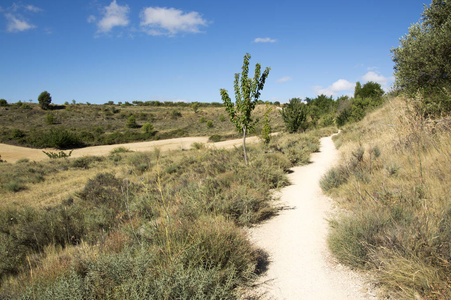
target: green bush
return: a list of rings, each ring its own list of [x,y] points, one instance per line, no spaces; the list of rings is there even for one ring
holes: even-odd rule
[[[6,107],[8,104],[6,100],[4,99],[0,99],[0,107]]]
[[[53,125],[55,123],[55,119],[53,115],[49,113],[46,116],[46,120],[45,118],[46,124],[51,125]]]
[[[208,120],[206,123],[207,128],[211,129],[212,128],[214,127],[214,124],[212,120]]]
[[[216,134],[214,135],[213,135],[209,137],[209,141],[213,142],[215,142],[213,143],[218,142],[222,140],[222,136],[217,134]]]
[[[149,134],[153,133],[154,129],[154,126],[153,125],[149,123],[145,123],[144,125],[143,123],[142,129],[144,133]]]
[[[62,128],[52,128],[51,130],[44,133],[40,138],[36,138],[34,142],[38,145],[42,147],[50,147],[58,149],[64,149],[75,148],[84,146],[84,145],[80,138],[74,133]]]
[[[126,127],[129,128],[137,128],[138,126],[136,122],[136,120],[134,116],[135,115],[130,115],[128,119],[127,118]]]

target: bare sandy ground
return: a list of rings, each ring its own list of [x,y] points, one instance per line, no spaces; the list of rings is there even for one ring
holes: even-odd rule
[[[162,151],[181,150],[187,150],[191,148],[194,143],[204,143],[207,147],[224,148],[230,148],[236,146],[240,146],[242,143],[242,139],[237,139],[214,143],[208,143],[208,137],[186,137],[182,138],[179,138],[163,140],[111,145],[95,146],[77,149],[73,150],[71,157],[78,157],[94,155],[98,156],[107,155],[114,149],[120,147],[124,147],[133,151],[151,151],[156,148],[158,148]],[[47,151],[58,152],[61,150],[49,149],[35,149],[5,144],[0,143],[0,151],[1,159],[11,163],[13,163],[22,158],[27,158],[33,161],[41,161],[49,158],[42,151]],[[246,137],[246,143],[252,143],[258,141],[258,137]],[[71,150],[67,150],[65,152],[67,153]]]
[[[279,215],[250,230],[251,241],[269,255],[269,262],[266,272],[259,281],[255,290],[250,294],[264,294],[263,299],[376,299],[374,292],[370,290],[359,275],[334,261],[328,249],[326,239],[328,228],[327,217],[331,212],[331,203],[329,198],[323,195],[319,183],[320,178],[333,164],[338,158],[338,152],[335,148],[330,136],[329,137],[321,139],[321,152],[313,154],[311,158],[312,163],[308,165],[294,168],[289,177],[292,184],[281,191],[281,204],[284,208]]]

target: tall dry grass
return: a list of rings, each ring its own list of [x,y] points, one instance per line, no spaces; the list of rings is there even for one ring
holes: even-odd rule
[[[355,267],[370,270],[374,275],[375,281],[382,284],[387,295],[393,295],[398,298],[411,299],[420,297],[424,299],[451,299],[451,184],[451,118],[447,117],[439,120],[424,119],[415,108],[415,103],[422,99],[409,99],[395,98],[384,105],[381,109],[370,114],[360,122],[346,127],[335,141],[342,153],[341,164],[330,171],[321,181],[322,187],[334,197],[342,213],[331,220],[331,232],[329,238],[330,248],[341,261]]]

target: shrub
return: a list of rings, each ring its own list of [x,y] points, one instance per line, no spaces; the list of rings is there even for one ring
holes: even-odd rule
[[[49,113],[46,116],[46,120],[45,118],[46,124],[51,125],[55,123],[55,119],[53,115]]]
[[[345,169],[341,167],[335,167],[331,169],[321,178],[320,183],[321,188],[325,191],[328,192],[333,189],[338,187],[343,184],[346,183],[349,176]]]
[[[214,135],[213,135],[209,137],[209,141],[214,142],[218,142],[222,140],[222,136],[217,134],[216,134]]]
[[[212,120],[208,120],[206,123],[207,128],[211,129],[212,128],[214,127],[214,124]]]
[[[6,107],[8,104],[6,100],[4,99],[0,99],[0,107]]]
[[[73,160],[70,165],[71,167],[83,169],[89,169],[91,164],[95,162],[100,162],[104,160],[104,158],[103,157],[95,156],[83,156],[85,157],[80,157]]]
[[[202,116],[199,121],[200,123],[204,123],[207,122],[206,118],[203,116]]]
[[[53,128],[49,131],[44,133],[40,139],[35,141],[39,145],[46,147],[51,147],[59,149],[77,148],[83,146],[83,143],[79,137],[75,134],[65,129],[61,128]]]
[[[70,157],[73,151],[72,150],[68,153],[63,152],[65,151],[61,151],[57,153],[50,151],[49,152],[43,151],[44,155],[45,154],[51,159],[65,158]]]
[[[116,147],[118,148],[114,148],[111,152],[110,150],[110,155],[112,155],[121,153],[134,152],[129,149],[125,147]]]
[[[24,132],[22,130],[15,128],[11,131],[11,137],[14,139],[20,139],[26,136]]]
[[[178,119],[176,118],[182,117],[182,116],[181,112],[175,109],[173,111],[172,109],[171,115],[171,119]]]
[[[130,115],[128,119],[127,118],[126,127],[129,128],[134,128],[138,127],[137,122],[136,124],[136,120],[134,116],[135,115]]]
[[[226,120],[224,115],[222,114],[219,115],[219,119],[221,122],[225,122],[225,120]]]
[[[8,191],[13,192],[15,193],[26,189],[25,185],[22,181],[18,180],[13,180],[9,182],[5,184],[4,183],[4,188]]]
[[[154,129],[154,126],[153,125],[149,123],[145,123],[144,125],[143,123],[142,129],[144,133],[149,134],[153,133]]]

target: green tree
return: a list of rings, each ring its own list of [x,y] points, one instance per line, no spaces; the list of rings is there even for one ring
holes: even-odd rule
[[[126,127],[130,128],[134,128],[138,127],[138,126],[136,122],[135,116],[133,115],[132,115],[127,119],[126,126]]]
[[[50,104],[52,100],[50,93],[46,92],[48,91],[44,91],[39,95],[38,99],[39,105],[42,109],[46,110],[50,108]]]
[[[360,96],[361,88],[362,90],[361,84],[360,82],[356,82],[354,94],[354,98],[356,98]]]
[[[396,87],[407,93],[410,96],[415,96],[418,91],[429,98],[424,104],[438,111],[442,111],[447,112],[451,111],[451,97],[449,96],[451,69],[451,0],[433,0],[429,7],[426,6],[420,22],[412,25],[409,29],[409,33],[400,39],[400,45],[396,48],[391,49],[392,57],[395,64],[394,69],[395,81]]]
[[[55,119],[53,115],[50,113],[49,112],[46,116],[46,123],[49,125],[51,125],[55,123]]]
[[[281,111],[282,118],[289,133],[293,133],[299,131],[300,129],[305,130],[307,127],[307,121],[306,123],[308,109],[307,105],[301,102],[301,99],[297,98],[291,98],[289,103],[285,105]]]
[[[8,105],[7,100],[3,99],[0,99],[0,107],[3,107]]]
[[[191,104],[192,110],[193,108],[194,113],[198,113],[200,107],[200,103],[198,102],[194,102]]]
[[[384,93],[384,92],[380,84],[375,82],[370,81],[366,83],[358,90],[358,89],[357,83],[356,85],[355,92],[355,98],[361,97],[362,98],[369,98],[376,99],[381,98]]]
[[[241,76],[240,80],[240,73],[235,74],[234,88],[235,92],[235,105],[231,100],[226,89],[221,89],[220,92],[223,102],[231,120],[235,125],[238,131],[243,134],[243,143],[244,159],[247,166],[248,163],[245,143],[246,135],[249,130],[253,128],[255,124],[252,118],[252,113],[260,97],[261,91],[269,74],[270,69],[268,66],[261,75],[261,66],[258,62],[255,66],[255,71],[254,78],[248,78],[249,68],[249,61],[252,56],[248,53],[244,56]]]

